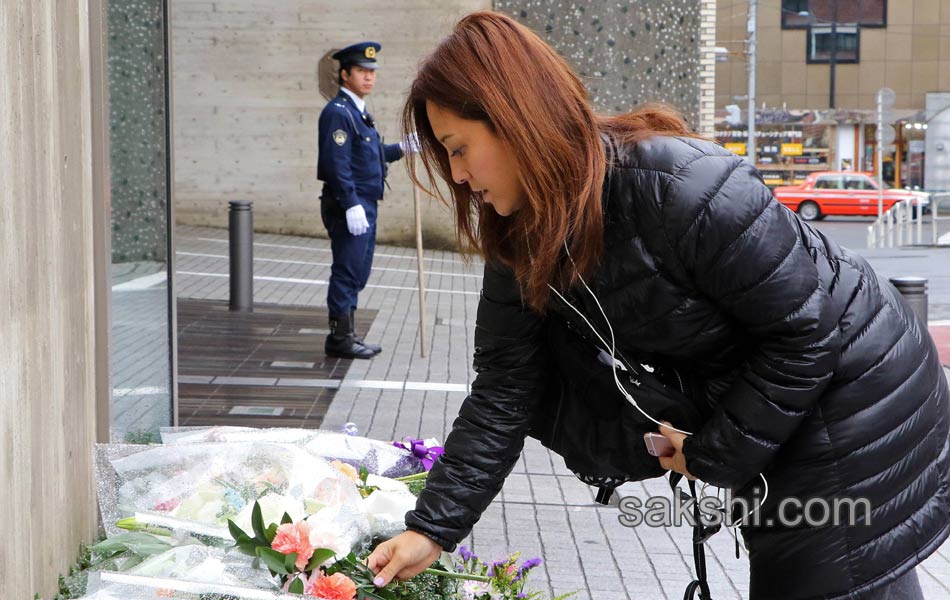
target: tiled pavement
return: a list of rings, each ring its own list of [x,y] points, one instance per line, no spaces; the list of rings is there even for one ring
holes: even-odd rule
[[[427,252],[426,328],[429,352],[426,358],[419,357],[418,315],[414,250],[379,246],[369,286],[360,297],[363,306],[379,311],[366,339],[381,342],[386,351],[371,361],[354,361],[325,418],[324,428],[337,429],[349,421],[356,424],[362,434],[381,440],[407,436],[444,438],[465,394],[459,391],[441,391],[439,384],[470,384],[474,318],[481,278],[478,260],[465,265],[455,253]],[[503,491],[477,525],[469,541],[479,555],[494,559],[519,550],[526,557],[541,556],[545,566],[532,578],[535,588],[555,595],[577,590],[576,598],[601,600],[658,598],[679,599],[693,574],[689,528],[623,527],[616,507],[595,506],[590,489],[576,480],[557,458],[530,439],[519,463],[507,481]],[[326,240],[257,234],[255,242],[256,302],[319,306],[324,304],[331,252]],[[177,287],[181,298],[227,299],[227,231],[181,227],[177,229]],[[708,567],[713,596],[718,600],[748,598],[748,565],[746,557],[736,560],[734,542],[727,532],[721,532],[708,543]],[[918,570],[927,600],[950,598],[950,544],[925,562]],[[669,496],[668,485],[662,479],[621,487],[621,495]]]

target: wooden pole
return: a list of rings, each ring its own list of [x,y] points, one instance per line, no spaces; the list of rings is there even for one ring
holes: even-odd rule
[[[420,346],[420,356],[424,358],[427,354],[425,326],[425,290],[423,260],[423,248],[421,214],[421,209],[418,186],[413,185],[413,198],[415,218],[417,260],[419,299],[419,324]],[[415,160],[414,154],[409,160]]]

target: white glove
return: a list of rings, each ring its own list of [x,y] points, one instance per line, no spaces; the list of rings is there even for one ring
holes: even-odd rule
[[[417,133],[412,133],[406,138],[399,142],[399,145],[404,154],[415,153],[421,152]]]
[[[357,236],[364,234],[368,231],[369,227],[364,208],[360,205],[356,205],[346,210],[345,214],[348,230],[352,235]]]

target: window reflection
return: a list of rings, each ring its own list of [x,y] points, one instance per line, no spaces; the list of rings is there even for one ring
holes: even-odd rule
[[[167,169],[164,2],[160,0],[130,0],[108,3],[108,77],[110,116],[112,279],[110,350],[112,366],[111,441],[157,442],[158,428],[172,424],[172,409],[170,327],[167,273],[168,257],[168,200]]]

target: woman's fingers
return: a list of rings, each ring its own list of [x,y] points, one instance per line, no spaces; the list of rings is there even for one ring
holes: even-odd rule
[[[397,554],[379,571],[377,573],[373,581],[373,582],[376,587],[383,587],[387,585],[395,578],[403,572],[405,566],[404,561],[398,558]]]
[[[382,543],[376,548],[366,560],[367,567],[373,571],[376,572],[386,564],[389,560],[390,556],[386,549],[386,543]]]
[[[660,434],[667,438],[673,446],[675,450],[675,455],[668,457],[660,457],[659,461],[662,468],[682,474],[691,480],[697,479],[687,471],[685,455],[683,453],[683,445],[686,435],[678,431],[674,430],[669,422],[664,421],[659,428]]]
[[[682,433],[673,429],[671,423],[664,421],[663,424],[659,428],[659,433],[669,440],[677,451],[678,452],[682,452],[683,442],[686,436]]]
[[[433,541],[425,536],[412,531],[407,531],[379,545],[367,559],[366,565],[377,574],[372,583],[378,587],[386,586],[395,578],[403,580],[412,577],[421,573],[435,561],[441,552],[441,547]]]

